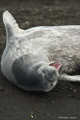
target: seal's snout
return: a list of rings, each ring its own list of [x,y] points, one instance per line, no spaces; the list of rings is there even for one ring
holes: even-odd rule
[[[51,82],[55,82],[53,81],[58,80],[59,75],[57,71],[54,67],[50,66],[46,66],[48,65],[44,66],[46,65],[42,66],[41,66],[39,70],[39,73],[42,74],[43,78],[48,81]]]
[[[55,68],[47,67],[49,68],[45,69],[45,79],[51,82],[55,82],[53,81],[58,80],[58,75],[59,77],[58,73]]]

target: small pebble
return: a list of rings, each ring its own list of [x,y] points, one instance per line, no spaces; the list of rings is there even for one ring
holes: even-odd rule
[[[33,114],[32,116],[31,114],[31,118],[34,118]]]
[[[39,110],[35,110],[36,114],[37,113],[41,112]]]
[[[71,87],[70,90],[73,90]]]
[[[30,22],[28,21],[24,22],[27,24],[30,24]]]
[[[54,104],[54,101],[52,101],[52,104]]]
[[[44,99],[43,99],[44,101],[46,100]]]
[[[33,120],[34,116],[33,112],[31,112],[31,113],[31,117]]]
[[[76,88],[75,90],[72,91],[76,93]]]
[[[3,89],[2,85],[0,88],[0,91],[4,90]]]
[[[49,116],[50,116],[50,114],[46,114]]]
[[[52,10],[50,7],[49,11],[51,12]]]

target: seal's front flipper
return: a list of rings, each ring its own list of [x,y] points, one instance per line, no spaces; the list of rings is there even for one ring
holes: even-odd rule
[[[74,82],[80,82],[80,75],[70,76],[72,75],[63,74],[59,76],[59,80],[63,81]]]

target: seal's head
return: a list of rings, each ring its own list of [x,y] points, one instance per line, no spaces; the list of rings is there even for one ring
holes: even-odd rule
[[[12,71],[14,75],[17,82],[17,84],[19,87],[29,91],[47,91],[45,92],[49,91],[54,88],[57,83],[59,76],[59,72],[62,65],[62,63],[60,62],[53,63],[49,64],[48,63],[47,61],[43,62],[39,62],[39,59],[40,61],[41,57],[40,58],[35,56],[32,57],[32,54],[31,56],[25,55],[26,56],[22,56],[21,58],[15,60],[12,66]]]
[[[34,72],[33,73],[35,77],[35,79],[36,77],[38,81],[40,86],[41,86],[42,91],[47,91],[45,92],[49,91],[54,88],[57,83],[59,75],[60,68],[62,67],[62,63],[60,62],[55,62],[57,63],[46,64],[42,64],[40,65],[39,63],[34,66],[33,69],[34,67]]]

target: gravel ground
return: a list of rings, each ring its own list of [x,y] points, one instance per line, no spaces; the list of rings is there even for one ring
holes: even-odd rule
[[[76,83],[58,82],[57,86],[51,91],[47,93],[40,93],[26,92],[14,86],[13,84],[9,83],[7,79],[2,75],[1,70],[0,71],[0,120],[48,120],[79,120],[80,118],[80,84]],[[26,29],[35,26],[50,25],[48,26],[65,25],[80,25],[80,1],[78,0],[22,0],[24,1],[18,0],[14,0],[14,2],[11,0],[0,0],[0,59],[4,49],[6,41],[6,35],[4,26],[2,20],[2,14],[5,10],[9,10],[14,16],[19,24],[20,28]]]

